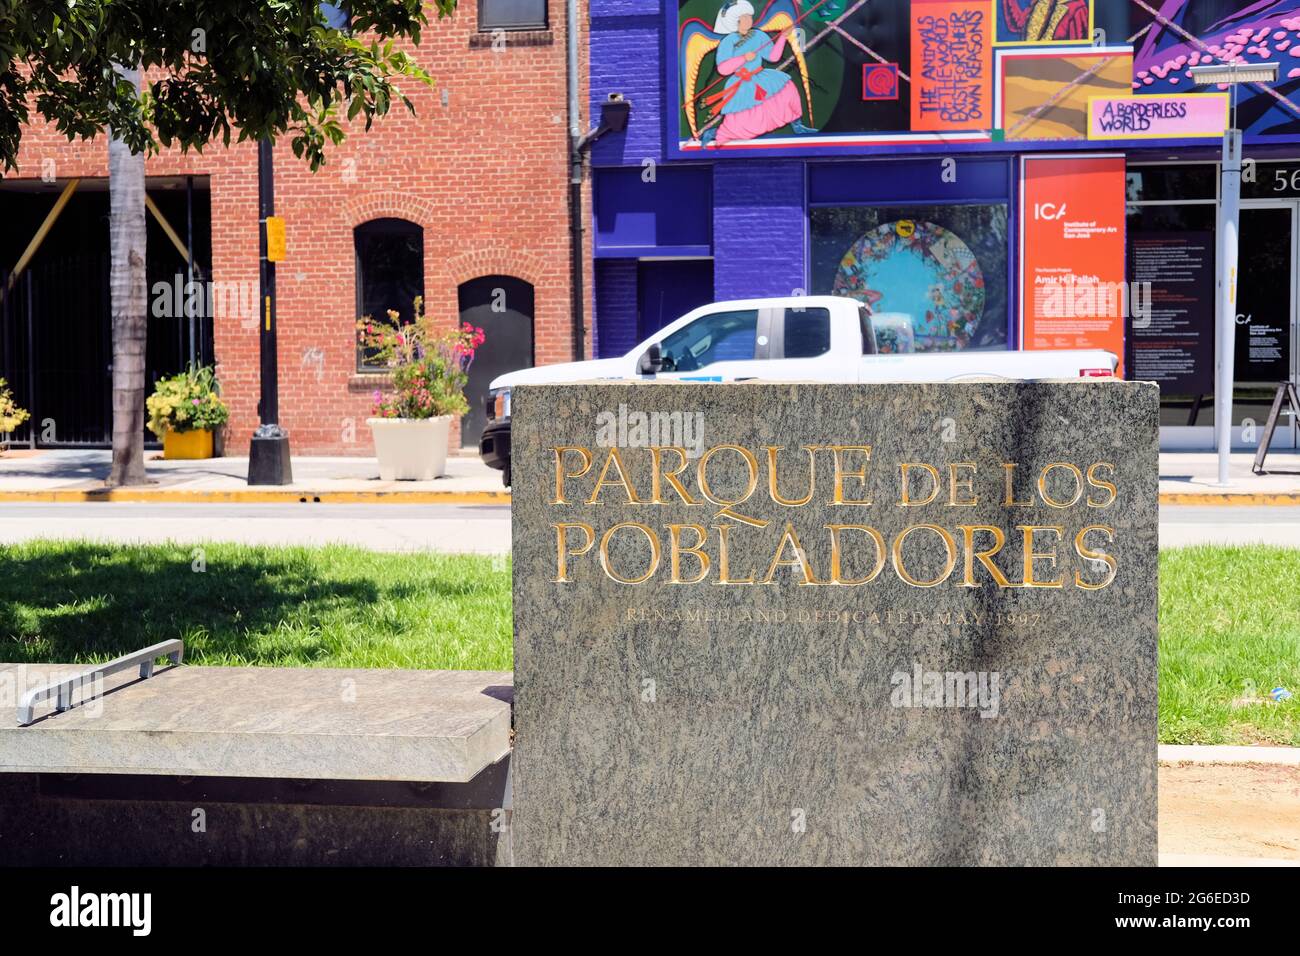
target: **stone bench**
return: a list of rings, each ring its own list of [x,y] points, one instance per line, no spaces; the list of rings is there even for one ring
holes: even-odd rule
[[[21,705],[31,690],[95,672],[85,665],[0,665],[0,844],[0,859],[52,863],[61,852],[82,862],[98,843],[112,849],[99,862],[176,863],[498,863],[508,856],[512,687],[511,672],[171,666],[140,676],[137,657],[127,667],[79,684],[60,711],[57,687],[27,712]],[[195,840],[190,819],[195,808],[239,826],[222,826],[222,839]],[[387,836],[372,839],[377,826]],[[154,839],[170,829],[171,839]]]

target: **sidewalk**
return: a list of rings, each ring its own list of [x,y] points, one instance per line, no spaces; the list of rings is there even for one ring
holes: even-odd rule
[[[247,458],[221,458],[202,461],[163,461],[159,451],[146,452],[146,467],[152,483],[145,487],[109,490],[102,484],[109,471],[110,452],[105,449],[13,451],[0,456],[0,501],[66,502],[71,501],[144,501],[249,503],[299,501],[334,503],[378,503],[509,504],[510,492],[502,486],[500,473],[487,467],[472,453],[448,459],[446,477],[426,482],[381,482],[375,460],[367,457],[293,458],[294,484],[279,487],[247,486]],[[1165,452],[1160,454],[1159,498],[1164,505],[1300,505],[1300,451],[1279,451],[1267,456],[1268,475],[1252,474],[1253,454],[1244,452],[1232,455],[1230,489],[1216,488],[1217,458],[1212,452]]]
[[[122,501],[258,503],[300,501],[339,503],[395,502],[405,504],[509,504],[509,491],[502,486],[501,473],[487,467],[475,456],[448,457],[446,476],[432,481],[380,481],[376,460],[363,457],[293,457],[293,483],[285,486],[252,486],[247,485],[248,459],[242,456],[196,461],[163,461],[160,451],[145,451],[146,469],[151,482],[148,486],[108,490],[103,485],[110,468],[111,454],[107,449],[14,450],[0,457],[0,501],[57,502]]]
[[[1265,462],[1266,474],[1256,476],[1252,470],[1254,452],[1238,452],[1231,455],[1229,475],[1232,486],[1228,488],[1217,488],[1218,460],[1215,452],[1161,452],[1159,468],[1160,474],[1159,488],[1161,504],[1256,505],[1300,505],[1300,451],[1270,451]]]

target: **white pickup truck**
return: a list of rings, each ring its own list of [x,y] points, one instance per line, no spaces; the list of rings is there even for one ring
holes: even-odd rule
[[[852,298],[828,296],[753,299],[713,303],[693,310],[671,323],[621,357],[533,367],[502,375],[492,381],[485,405],[488,421],[479,443],[484,463],[503,472],[504,485],[510,486],[510,396],[513,386],[611,379],[627,380],[650,379],[713,382],[756,380],[842,382],[943,382],[981,380],[1023,380],[1113,376],[1118,358],[1105,350],[1036,351],[972,350],[927,353],[879,352],[872,314]],[[911,337],[909,323],[888,330],[895,348],[908,349]]]

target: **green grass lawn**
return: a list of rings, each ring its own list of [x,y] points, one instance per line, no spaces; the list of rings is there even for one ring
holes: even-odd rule
[[[1300,550],[1258,546],[1240,547],[1201,547],[1166,550],[1160,554],[1160,741],[1168,743],[1282,744],[1300,746]],[[1274,686],[1284,686],[1296,696],[1281,703],[1246,703],[1250,698],[1266,698]]]
[[[345,547],[309,548],[210,544],[203,547],[204,570],[197,572],[193,548],[176,546],[117,546],[75,542],[35,543],[0,547],[0,662],[87,662],[108,659],[155,642],[181,637],[189,663],[227,665],[512,669],[510,572],[507,560],[476,556],[380,554]]]
[[[0,547],[0,660],[12,662],[86,662],[107,659],[167,638],[183,637],[190,663],[229,665],[507,669],[513,667],[509,562],[488,557],[378,554],[350,548],[271,548],[216,544],[204,546],[205,571],[196,571],[192,549],[166,546],[123,547],[83,543],[40,543]],[[1200,547],[1161,552],[1160,740],[1172,743],[1271,743],[1300,745],[1300,549]],[[1284,703],[1261,702],[1280,684],[1298,695]]]

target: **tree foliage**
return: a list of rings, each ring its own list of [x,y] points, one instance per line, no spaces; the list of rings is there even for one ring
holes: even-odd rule
[[[417,45],[427,20],[423,0],[346,0],[351,29],[335,29],[315,0],[0,0],[0,157],[5,169],[15,169],[24,126],[38,114],[71,139],[92,138],[110,127],[135,152],[155,152],[160,145],[200,150],[208,143],[290,135],[293,151],[316,169],[324,162],[325,147],[344,138],[341,117],[363,117],[367,128],[396,101],[411,109],[411,102],[398,86],[399,78],[429,83],[430,78],[394,40],[405,37]],[[147,80],[140,95],[114,71],[113,63],[141,68]],[[432,0],[439,18],[455,11],[455,0]]]

